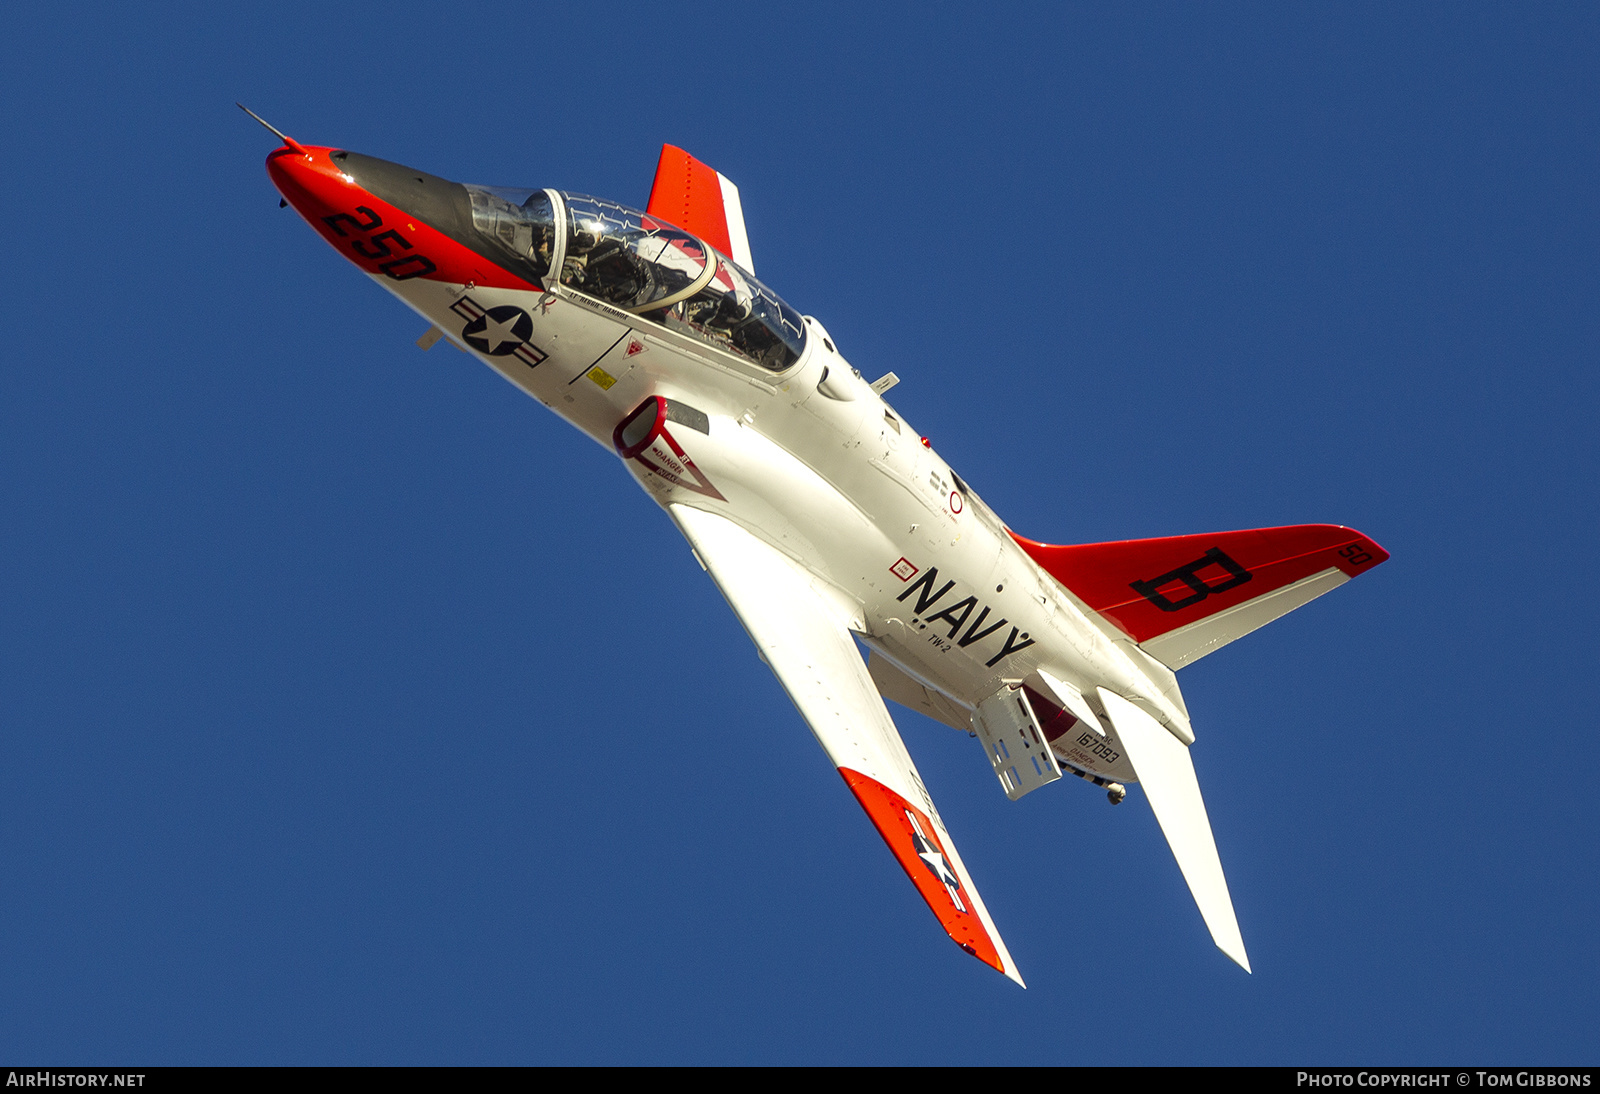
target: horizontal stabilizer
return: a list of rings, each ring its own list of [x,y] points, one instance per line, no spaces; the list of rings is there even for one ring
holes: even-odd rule
[[[1339,525],[1304,525],[1151,539],[1076,545],[1048,545],[1013,536],[1021,547],[1063,586],[1137,642],[1144,651],[1172,669],[1183,667],[1385,561],[1389,553],[1359,532]]]
[[[1104,687],[1096,691],[1120,738],[1164,834],[1216,945],[1247,972],[1251,971],[1188,747],[1141,709]]]

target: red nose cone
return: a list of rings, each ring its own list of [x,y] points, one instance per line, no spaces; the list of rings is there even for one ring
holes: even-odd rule
[[[289,203],[315,226],[325,215],[344,210],[359,189],[346,181],[331,159],[332,149],[324,147],[306,147],[303,152],[281,146],[267,157],[266,164],[270,178]]]
[[[268,174],[282,195],[329,244],[367,273],[395,282],[423,279],[457,284],[539,291],[539,286],[533,285],[414,216],[376,197],[344,172],[332,156],[334,148],[307,145],[299,149],[281,146],[266,158]]]

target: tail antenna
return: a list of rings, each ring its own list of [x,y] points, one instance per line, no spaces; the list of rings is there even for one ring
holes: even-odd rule
[[[241,103],[235,102],[238,107],[281,140],[286,146],[298,153],[309,157],[310,153],[297,142],[280,131]]]

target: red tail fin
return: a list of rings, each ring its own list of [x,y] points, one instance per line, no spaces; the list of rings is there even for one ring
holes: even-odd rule
[[[738,190],[727,178],[676,146],[663,145],[647,210],[650,217],[658,217],[697,236],[737,262],[750,272],[754,271]]]

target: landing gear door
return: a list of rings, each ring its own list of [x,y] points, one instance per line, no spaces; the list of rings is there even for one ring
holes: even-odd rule
[[[1020,689],[1007,686],[978,705],[973,716],[973,724],[1005,793],[1013,801],[1046,784],[1061,779],[1062,772]]]
[[[1022,692],[1043,736],[1061,763],[1074,772],[1098,784],[1137,782],[1137,776],[1113,727],[1100,717],[1076,687],[1040,669],[1023,681]]]

